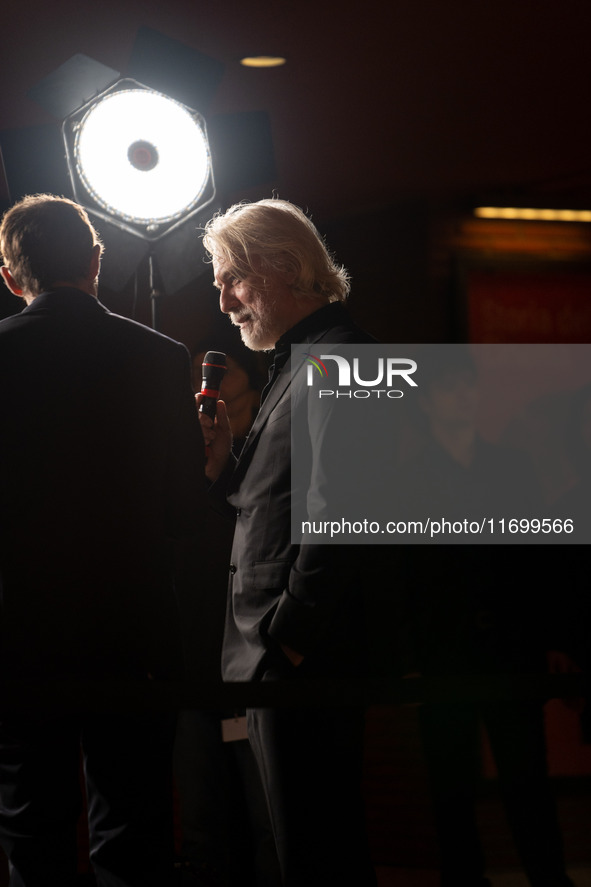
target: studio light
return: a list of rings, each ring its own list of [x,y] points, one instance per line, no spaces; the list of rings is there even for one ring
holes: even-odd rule
[[[173,294],[207,271],[203,247],[195,231],[213,214],[212,202],[231,204],[233,192],[263,184],[272,188],[276,172],[270,120],[266,110],[211,114],[211,106],[224,75],[225,65],[186,44],[144,26],[138,30],[124,73],[78,52],[29,89],[28,94],[56,123],[0,132],[1,158],[13,202],[28,194],[48,192],[71,197],[86,208],[106,247],[101,266],[101,286],[117,292],[124,289],[147,258],[163,293]]]
[[[132,80],[121,80],[112,87],[65,119],[62,127],[65,141],[69,170],[76,199],[100,215],[148,240],[157,240],[212,200],[215,193],[205,124],[200,114],[171,98]]]

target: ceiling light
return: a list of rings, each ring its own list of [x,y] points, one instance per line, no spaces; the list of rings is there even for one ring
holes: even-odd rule
[[[286,59],[282,57],[260,55],[262,56],[258,56],[246,57],[242,59],[240,63],[245,66],[262,68],[277,67],[286,63]]]
[[[512,220],[570,222],[591,222],[591,210],[554,209],[548,208],[506,207],[497,207],[483,206],[475,209],[474,213],[477,218]]]

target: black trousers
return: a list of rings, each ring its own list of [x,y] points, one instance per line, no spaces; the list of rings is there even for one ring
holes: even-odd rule
[[[208,710],[184,710],[179,713],[175,749],[175,770],[179,799],[182,840],[181,856],[197,867],[205,863],[219,876],[220,884],[247,887],[280,887],[281,881],[272,832],[258,768],[248,739],[223,743],[221,729],[221,712]]]
[[[9,860],[10,887],[67,887],[75,884],[77,865],[77,822],[81,811],[80,764],[82,760],[87,795],[91,861],[99,887],[167,887],[173,878],[172,754],[175,720],[167,714],[83,714],[1,716],[0,723],[0,842]]]
[[[252,709],[247,711],[248,734],[260,770],[269,810],[284,887],[341,887],[345,884],[354,884],[358,887],[373,887],[376,881],[368,850],[361,786],[364,717],[363,710],[335,706],[323,708],[296,708]],[[270,667],[263,676],[263,680],[286,679],[289,668],[291,680],[310,679],[304,663],[299,670],[286,666],[279,671]]]
[[[441,849],[441,887],[474,887],[483,883],[485,863],[477,826],[475,805],[480,765],[480,723],[486,728],[498,772],[499,788],[510,828],[526,874],[532,887],[568,887],[571,883],[566,875],[561,836],[547,771],[546,748],[542,703],[534,701],[502,701],[423,705],[419,711],[421,730],[432,790],[435,817]]]

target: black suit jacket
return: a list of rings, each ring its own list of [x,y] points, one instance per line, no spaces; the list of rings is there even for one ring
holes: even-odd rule
[[[362,641],[361,587],[356,577],[352,547],[293,544],[291,540],[291,362],[289,358],[264,401],[230,477],[222,478],[213,486],[224,489],[236,522],[231,558],[228,602],[222,660],[223,679],[241,681],[260,676],[269,660],[288,662],[279,645],[285,644],[306,656],[307,669],[312,662],[318,675],[341,675],[358,667],[358,654]],[[341,303],[331,303],[313,314],[289,334],[291,342],[339,344],[375,341],[351,322]]]
[[[204,504],[203,445],[190,380],[190,360],[185,347],[139,324],[110,313],[92,296],[72,288],[41,294],[23,312],[0,323],[0,565],[1,599],[0,653],[3,676],[22,678],[49,677],[104,678],[114,676],[163,677],[180,675],[180,649],[172,573],[172,540],[195,523]]]

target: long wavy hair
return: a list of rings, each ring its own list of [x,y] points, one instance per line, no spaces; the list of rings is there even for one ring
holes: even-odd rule
[[[235,204],[224,213],[217,214],[204,227],[203,243],[210,257],[226,262],[237,279],[254,278],[258,286],[265,288],[265,277],[278,274],[288,280],[295,296],[315,297],[322,301],[345,301],[350,290],[349,275],[344,267],[336,263],[315,226],[301,209],[287,201],[274,198],[256,202]]]

